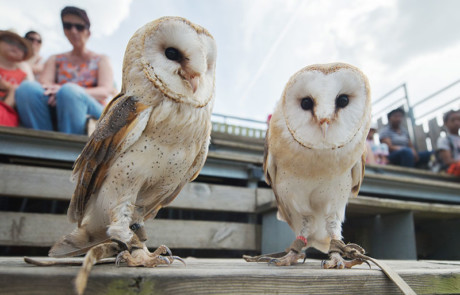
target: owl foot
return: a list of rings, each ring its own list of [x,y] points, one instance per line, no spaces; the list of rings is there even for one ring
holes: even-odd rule
[[[283,252],[277,253],[258,256],[253,257],[244,255],[243,258],[248,262],[267,262],[270,264],[274,264],[277,266],[288,266],[292,265],[297,264],[299,259],[304,259],[305,261],[305,254],[303,253],[299,253],[291,250],[289,253]],[[279,254],[284,254],[284,257],[283,255]]]
[[[247,262],[267,262],[271,259],[276,258],[280,258],[286,255],[288,253],[283,251],[284,252],[282,252],[267,254],[256,256],[243,255],[243,259]]]
[[[127,250],[123,251],[119,253],[116,259],[116,265],[119,266],[121,262],[126,262],[128,266],[134,266],[155,267],[162,264],[170,265],[175,259],[181,262],[185,265],[185,261],[181,258],[177,256],[173,256],[169,248],[163,245],[151,253],[147,250],[138,248],[134,248],[131,252]],[[168,254],[168,256],[163,256],[159,254]]]
[[[330,260],[326,261],[322,261],[321,268],[328,269],[335,268],[337,269],[350,268],[356,265],[359,265],[363,263],[370,265],[367,261],[367,256],[365,256],[365,250],[357,244],[349,244],[345,245],[343,241],[335,239],[331,240],[329,252]],[[348,261],[344,260],[343,257],[349,258],[353,260]]]

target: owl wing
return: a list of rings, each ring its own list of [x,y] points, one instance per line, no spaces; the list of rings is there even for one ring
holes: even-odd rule
[[[366,152],[364,152],[361,157],[359,161],[353,166],[351,170],[352,182],[352,195],[356,198],[358,194],[364,177],[365,168]]]
[[[170,204],[177,196],[183,188],[187,183],[193,181],[198,175],[205,163],[208,151],[209,141],[209,133],[207,137],[202,145],[200,150],[196,156],[187,174],[188,175],[192,174],[191,178],[184,178],[175,189],[173,192],[167,195],[157,198],[157,201],[147,207],[145,215],[144,220],[146,220],[150,218],[154,218],[157,213],[161,208],[166,206]]]
[[[278,194],[277,191],[274,180],[276,180],[277,167],[275,162],[272,159],[269,153],[269,129],[267,129],[265,140],[264,150],[264,154],[263,167],[266,183],[271,186],[272,190],[274,193],[277,203],[278,210],[277,217],[280,220],[287,222],[292,229],[291,214]]]
[[[71,222],[78,222],[79,227],[84,215],[86,206],[92,194],[99,189],[105,178],[108,170],[113,160],[136,141],[142,133],[146,126],[151,113],[154,107],[143,104],[136,97],[119,94],[110,103],[105,109],[98,123],[97,129],[93,133],[74,165],[73,178],[77,180],[77,184],[67,213],[68,217]]]

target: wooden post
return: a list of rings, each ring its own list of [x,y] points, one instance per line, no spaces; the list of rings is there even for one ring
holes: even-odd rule
[[[413,216],[413,211],[408,211],[396,214],[380,215],[375,216],[371,240],[371,249],[367,249],[372,257],[380,259],[417,259],[415,232]]]

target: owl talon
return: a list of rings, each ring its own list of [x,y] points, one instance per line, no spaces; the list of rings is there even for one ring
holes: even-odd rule
[[[128,245],[124,242],[120,240],[112,238],[111,240],[117,244],[120,250],[120,251],[124,252],[122,251],[128,251],[129,249]]]
[[[160,259],[165,262],[163,263],[169,265],[171,264],[170,258],[169,260],[168,258],[170,257],[167,257],[159,255],[159,256],[156,257]]]
[[[172,256],[174,262],[174,260],[177,260],[183,263],[185,267],[186,265],[186,263],[181,257],[177,256]]]
[[[128,251],[126,250],[121,252],[117,255],[115,262],[115,265],[119,268],[121,263],[126,261],[125,255],[130,255]]]

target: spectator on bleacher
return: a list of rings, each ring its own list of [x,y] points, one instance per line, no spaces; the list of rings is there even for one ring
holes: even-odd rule
[[[460,110],[452,110],[444,114],[443,119],[445,128],[447,133],[445,137],[438,138],[437,143],[437,158],[440,162],[441,166],[441,171],[445,171],[450,174],[460,176],[460,139],[459,135],[460,123]]]
[[[15,91],[21,82],[27,79],[33,79],[33,75],[27,75],[27,71],[25,71],[20,67],[20,63],[26,60],[32,56],[32,50],[28,42],[17,34],[9,31],[0,31],[0,125],[13,127],[18,126],[19,122],[18,114],[15,109]]]
[[[366,159],[366,164],[376,164],[385,165],[389,162],[387,156],[389,155],[388,148],[387,144],[383,143],[375,144],[374,136],[377,132],[378,127],[376,123],[372,122],[370,128],[369,132],[366,139],[367,152]]]
[[[412,143],[408,132],[402,125],[403,120],[405,117],[405,112],[402,108],[398,108],[391,111],[387,114],[388,121],[388,125],[382,128],[380,132],[380,141],[388,145],[389,151],[388,159],[390,164],[403,166],[406,167],[423,167],[427,165],[431,156],[431,152],[427,151],[417,152]]]
[[[40,78],[41,85],[37,83],[24,83],[17,89],[16,102],[21,122],[25,127],[43,130],[54,130],[53,119],[53,112],[56,112],[56,129],[61,132],[76,134],[85,134],[87,121],[89,117],[97,119],[101,115],[105,101],[111,94],[113,87],[113,78],[112,69],[108,59],[105,55],[99,54],[86,49],[86,44],[90,36],[90,21],[85,11],[79,8],[68,6],[61,11],[61,18],[65,35],[73,47],[71,51],[51,56],[46,62]]]
[[[24,38],[26,39],[30,42],[32,49],[32,57],[29,59],[27,61],[32,69],[34,75],[36,80],[38,80],[40,73],[43,71],[44,65],[43,61],[42,63],[42,58],[39,53],[42,45],[42,38],[40,34],[35,31],[29,31],[25,34]]]

